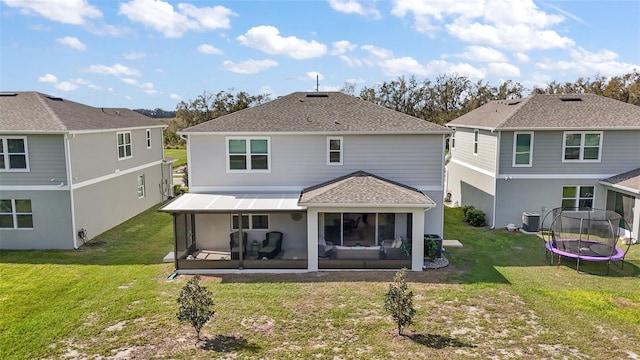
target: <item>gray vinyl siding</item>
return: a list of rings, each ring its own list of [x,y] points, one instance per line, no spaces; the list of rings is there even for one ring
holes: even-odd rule
[[[534,132],[533,156],[532,167],[513,167],[513,132],[503,131],[501,136],[500,173],[505,174],[608,174],[613,175],[625,172],[640,167],[640,131],[604,131],[602,138],[601,162],[562,162],[562,155],[564,142],[563,131],[538,131]]]
[[[424,232],[430,234],[437,234],[443,237],[443,223],[444,221],[443,204],[441,200],[445,197],[443,191],[425,191],[424,193],[436,202],[437,206],[425,212],[424,223]]]
[[[147,150],[145,129],[131,130],[132,152],[132,158],[118,160],[116,131],[77,134],[70,139],[71,164],[75,184],[77,183],[143,165],[162,159],[162,132],[160,128],[153,128],[152,133],[152,148]]]
[[[66,165],[64,143],[64,135],[26,135],[29,167],[29,172],[0,172],[1,178],[0,185],[9,186],[9,185],[18,186],[36,185],[45,186],[57,185],[61,183],[68,184],[67,179]]]
[[[74,190],[74,196],[76,223],[77,229],[83,228],[87,229],[88,235],[92,238],[149,208],[162,201],[159,186],[161,179],[161,168],[159,164],[139,171],[119,176],[91,185],[82,187]],[[138,200],[137,189],[137,175],[145,175],[145,197]]]
[[[492,177],[485,175],[467,167],[451,161],[447,166],[447,186],[446,191],[451,194],[451,203],[459,206],[470,205],[475,207],[485,212],[487,224],[492,224],[493,216],[494,197],[496,193],[495,182],[497,181]]]
[[[606,189],[602,186],[598,184],[598,179],[562,179],[558,180],[540,179],[513,179],[509,180],[498,180],[496,185],[497,190],[496,205],[496,222],[495,226],[499,228],[511,223],[522,227],[522,212],[529,212],[537,213],[541,215],[541,222],[544,217],[544,215],[553,209],[562,206],[562,192],[563,186],[576,185],[595,186],[594,200],[593,207],[604,209],[606,206]],[[551,223],[548,218],[544,225],[547,226]]]
[[[227,172],[226,147],[226,136],[204,135],[191,135],[189,140],[191,172],[190,176],[191,186],[290,186],[305,187],[313,185],[360,170],[411,186],[420,187],[442,185],[443,135],[343,135],[343,165],[327,165],[327,136],[323,135],[270,135],[271,159],[271,169],[268,173],[251,172],[231,173]]]
[[[474,129],[470,128],[456,128],[455,137],[455,148],[451,151],[452,157],[458,160],[491,172],[495,172],[497,144],[497,138],[496,134],[486,130],[479,130],[478,145],[478,150],[477,155],[473,155],[474,145]]]
[[[69,191],[61,190],[51,191],[2,191],[0,198],[5,199],[31,199],[33,219],[33,229],[0,229],[0,248],[5,249],[72,249],[74,245],[74,238],[71,217],[71,207]]]

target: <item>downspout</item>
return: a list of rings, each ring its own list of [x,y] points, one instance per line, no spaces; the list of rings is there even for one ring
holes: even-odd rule
[[[497,138],[496,155],[495,164],[494,187],[493,205],[492,214],[492,223],[491,228],[495,230],[496,224],[496,210],[497,202],[498,188],[497,190],[498,183],[498,179],[500,171],[500,163],[501,135],[501,131],[497,131]]]
[[[77,243],[76,230],[75,205],[74,201],[73,178],[73,174],[71,166],[70,148],[70,144],[69,133],[63,135],[64,136],[65,156],[67,172],[67,182],[69,189],[70,208],[71,216],[72,237],[73,241],[73,248],[78,249]],[[72,134],[72,138],[75,138],[76,134]]]
[[[441,185],[443,193],[443,196],[447,197],[448,186],[448,177],[446,174],[446,167],[445,163],[446,155],[446,148],[447,136],[443,134],[442,151],[442,168],[441,175],[442,173],[441,181]],[[444,237],[444,198],[442,198],[441,209],[440,214],[442,221],[439,221],[441,225],[439,231],[443,239]],[[430,209],[425,209],[425,212],[429,210]],[[445,176],[447,180],[445,183]]]

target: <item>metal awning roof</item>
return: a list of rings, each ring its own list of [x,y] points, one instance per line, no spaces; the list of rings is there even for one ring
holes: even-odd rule
[[[299,193],[249,193],[193,194],[187,193],[180,196],[160,209],[159,211],[174,213],[224,213],[276,211],[297,211],[304,210],[307,208],[298,205]]]

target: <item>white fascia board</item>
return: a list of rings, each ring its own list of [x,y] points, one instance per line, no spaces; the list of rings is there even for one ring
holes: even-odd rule
[[[382,208],[419,208],[423,209],[428,210],[437,206],[436,204],[388,204],[366,203],[329,203],[325,204],[321,203],[306,203],[300,202],[299,205],[308,207],[319,208],[367,208],[371,209]]]
[[[636,126],[614,127],[601,127],[526,127],[500,128],[496,130],[503,131],[566,131],[575,131],[579,132],[586,131],[627,131],[631,130],[635,131],[640,130],[640,127]]]
[[[68,131],[58,130],[53,131],[33,130],[0,130],[0,135],[41,135],[39,134],[48,135],[61,135],[68,134]]]
[[[202,135],[231,136],[261,136],[284,135],[292,136],[309,135],[336,136],[359,135],[443,135],[452,134],[453,130],[442,129],[444,130],[418,132],[414,131],[389,131],[385,132],[349,131],[310,131],[288,132],[260,132],[256,131],[250,132],[200,132],[180,131],[176,133],[181,136]]]
[[[122,170],[109,174],[76,183],[72,184],[72,187],[74,190],[80,188],[88,186],[95,184],[115,178],[121,176],[132,173],[138,172],[144,169],[162,164],[164,160],[159,160],[153,162],[144,164],[139,166]]]
[[[189,186],[189,193],[271,193],[294,192],[300,192],[305,188],[301,186],[217,186],[195,185]]]
[[[493,132],[497,130],[495,127],[484,126],[472,125],[468,125],[450,124],[446,124],[444,125],[450,128],[463,128],[476,129],[489,131]]]
[[[78,130],[72,130],[67,132],[72,135],[79,134],[87,134],[96,133],[113,132],[139,130],[158,128],[166,129],[169,126],[161,124],[160,125],[144,126],[139,126],[119,128],[100,129]]]
[[[599,185],[600,184],[604,186],[619,190],[632,194],[636,195],[640,195],[640,190],[614,184],[609,183],[604,181],[599,181]]]
[[[481,168],[453,158],[449,161],[455,163],[462,166],[480,173],[487,176],[494,178],[496,177],[496,174],[490,171]]]
[[[617,174],[499,174],[497,179],[508,180],[519,180],[517,179],[524,180],[591,180],[589,179],[597,180],[609,178],[614,176]]]

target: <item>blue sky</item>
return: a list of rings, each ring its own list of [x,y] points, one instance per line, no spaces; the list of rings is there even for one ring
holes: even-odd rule
[[[405,75],[433,79],[442,74],[458,74],[497,85],[504,80],[518,81],[527,87],[542,86],[553,80],[574,82],[578,77],[617,76],[640,68],[640,0],[589,1],[469,0],[405,0],[383,1],[345,0],[214,1],[124,0],[0,0],[0,91],[39,91],[98,107],[155,108],[173,110],[179,101],[193,99],[204,91],[215,92],[222,90],[245,91],[253,95],[268,93],[273,98],[296,91],[314,91],[318,75],[321,91],[339,90],[346,82],[354,83],[357,90]]]

